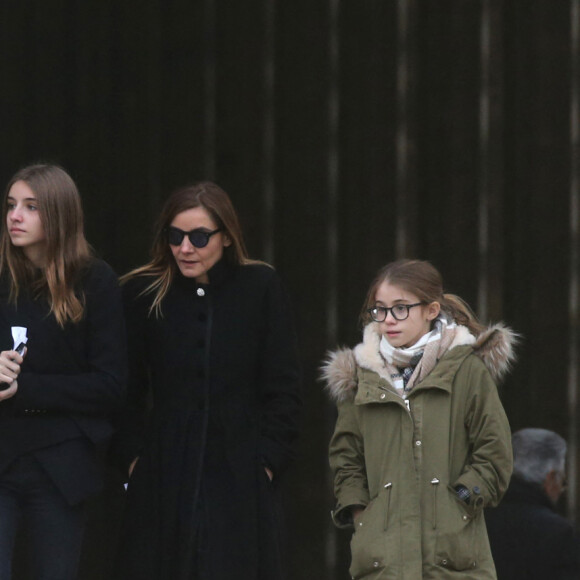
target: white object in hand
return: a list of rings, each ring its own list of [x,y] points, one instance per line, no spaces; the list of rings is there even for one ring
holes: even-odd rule
[[[27,336],[27,327],[13,326],[11,329],[14,344],[13,348],[15,349],[22,344],[26,344],[28,339]]]

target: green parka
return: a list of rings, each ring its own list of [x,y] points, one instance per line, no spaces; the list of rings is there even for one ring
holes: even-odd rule
[[[459,327],[453,343],[428,376],[414,386],[404,400],[391,383],[379,351],[380,335],[374,322],[366,327],[363,340],[354,350],[344,349],[331,354],[322,369],[328,388],[339,409],[336,427],[330,445],[330,459],[337,502],[332,518],[339,527],[352,527],[351,506],[366,506],[354,523],[355,530],[351,542],[352,561],[350,572],[354,579],[376,580],[463,579],[496,579],[482,509],[497,504],[508,486],[512,468],[510,428],[494,383],[506,372],[513,356],[514,334],[501,325],[489,328],[476,339],[465,327]],[[460,500],[454,487],[464,485],[471,493],[469,504]]]

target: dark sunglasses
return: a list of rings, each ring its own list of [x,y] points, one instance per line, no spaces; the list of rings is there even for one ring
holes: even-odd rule
[[[200,229],[195,229],[187,232],[172,226],[166,227],[166,234],[168,243],[173,246],[181,246],[182,242],[186,235],[192,245],[197,248],[202,248],[207,246],[211,237],[215,234],[221,231],[221,228],[211,231],[207,231]]]

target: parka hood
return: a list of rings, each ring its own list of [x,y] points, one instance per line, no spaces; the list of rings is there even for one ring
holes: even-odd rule
[[[353,397],[356,393],[357,387],[357,366],[376,372],[382,378],[391,383],[390,377],[379,349],[379,345],[381,338],[377,323],[371,323],[364,328],[363,341],[353,349],[343,348],[333,351],[329,351],[321,367],[321,379],[326,382],[326,388],[331,398],[337,402]],[[475,354],[481,358],[496,383],[500,382],[506,375],[515,359],[514,347],[517,343],[518,337],[511,329],[500,323],[489,327],[476,337],[464,326],[458,326],[456,335],[448,351],[458,346],[471,345]]]

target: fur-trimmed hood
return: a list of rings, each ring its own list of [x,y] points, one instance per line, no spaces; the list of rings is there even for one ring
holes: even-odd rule
[[[391,379],[379,350],[379,345],[381,338],[377,323],[371,323],[364,328],[363,341],[353,349],[344,348],[329,352],[321,367],[321,378],[326,382],[326,386],[331,398],[337,402],[344,400],[355,394],[357,387],[357,366],[376,372],[382,378],[390,383]],[[518,337],[512,330],[502,324],[496,324],[489,327],[476,337],[464,326],[459,326],[454,339],[448,350],[465,345],[472,345],[474,353],[480,357],[490,372],[495,382],[500,382],[508,372],[515,359],[514,347],[517,343]]]

